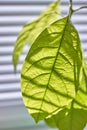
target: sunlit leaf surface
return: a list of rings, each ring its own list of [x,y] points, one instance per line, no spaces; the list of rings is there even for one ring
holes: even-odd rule
[[[39,36],[33,44],[26,58],[22,69],[21,80],[22,92],[25,105],[29,111],[30,113],[34,118],[36,122],[47,117],[52,115],[54,113],[59,111],[69,104],[75,97],[77,92],[78,91],[81,78],[82,62],[82,57],[80,43],[79,37],[77,32],[68,17],[66,17],[62,19],[57,21],[44,30]]]
[[[59,8],[58,10],[59,6],[59,2],[55,2],[50,5],[48,7],[40,16],[39,18],[30,23],[27,23],[23,28],[19,34],[19,35],[15,44],[13,55],[13,61],[14,67],[16,70],[16,66],[18,63],[18,59],[22,51],[25,44],[28,43],[31,45],[38,36],[45,28],[58,19],[59,13],[58,15],[59,11]]]

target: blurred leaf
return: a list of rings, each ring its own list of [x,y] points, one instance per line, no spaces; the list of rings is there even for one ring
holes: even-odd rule
[[[33,44],[26,58],[22,69],[21,80],[22,92],[25,105],[29,111],[30,113],[34,118],[36,122],[49,116],[53,116],[51,115],[59,111],[69,104],[75,97],[76,94],[78,90],[81,78],[82,62],[82,54],[81,50],[79,37],[77,32],[68,17],[62,18],[64,19],[59,20],[52,24],[42,32]]]
[[[56,121],[57,128],[59,128],[59,130],[83,130],[84,126],[85,127],[87,120],[87,111],[86,111],[82,109],[78,109],[70,107],[72,108],[70,109],[66,108],[60,112],[59,111],[58,115],[55,115],[54,118]]]
[[[18,63],[18,59],[21,53],[22,53],[23,48],[27,42],[28,43],[31,45],[43,30],[52,23],[58,19],[59,11],[59,2],[57,2],[59,1],[55,2],[48,6],[48,8],[41,14],[39,18],[30,23],[27,23],[23,28],[19,34],[17,40],[15,44],[13,55],[13,60],[14,68],[15,70]]]
[[[61,130],[81,130],[85,127],[87,120],[87,75],[84,70],[83,68],[83,75],[81,84],[76,96],[76,99],[73,100],[71,104],[72,105],[70,105],[61,111],[57,114],[53,115],[52,117],[45,120],[47,124],[51,127],[57,127]],[[53,122],[52,124],[50,123]],[[53,124],[55,125],[52,125]]]

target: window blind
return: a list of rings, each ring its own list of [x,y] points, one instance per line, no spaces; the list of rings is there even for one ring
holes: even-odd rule
[[[16,41],[18,34],[26,22],[34,20],[47,6],[49,4],[54,1],[52,0],[0,0],[0,130],[42,130],[46,129],[49,130],[49,128],[43,123],[45,122],[41,122],[37,125],[36,126],[32,118],[28,115],[27,111],[24,107],[21,94],[20,85],[20,73],[22,64],[28,50],[27,46],[25,47],[21,56],[20,55],[19,63],[17,67],[17,72],[15,75],[12,63],[12,55],[15,41]],[[82,42],[82,47],[84,51],[85,58],[87,59],[87,33],[87,9],[83,9],[74,14],[72,18],[72,21],[79,32],[80,37]],[[73,7],[76,8],[85,5],[87,5],[87,0],[73,0]],[[65,16],[66,15],[68,10],[68,0],[61,0],[61,4],[62,12]]]

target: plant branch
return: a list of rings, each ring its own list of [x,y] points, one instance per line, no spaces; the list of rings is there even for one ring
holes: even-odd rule
[[[75,12],[76,12],[80,10],[81,9],[87,8],[87,6],[83,6],[79,8],[78,8],[72,11]]]
[[[70,0],[70,5],[72,8],[72,0]]]
[[[83,6],[79,8],[75,9],[73,9],[73,4],[72,0],[69,0],[69,18],[71,18],[72,14],[80,10],[81,9],[87,8],[87,6]]]
[[[72,5],[73,6],[72,0],[69,0],[69,17],[71,18],[73,11]]]

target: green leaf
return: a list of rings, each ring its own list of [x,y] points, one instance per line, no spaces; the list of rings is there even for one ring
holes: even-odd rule
[[[16,66],[18,63],[18,59],[21,53],[22,53],[23,48],[27,42],[28,43],[31,45],[43,30],[52,23],[58,19],[58,17],[59,9],[58,11],[59,6],[59,2],[57,2],[59,1],[55,2],[48,6],[48,8],[41,14],[39,18],[30,23],[27,23],[23,28],[19,34],[17,40],[15,44],[13,55],[13,61],[14,67],[16,70]]]
[[[82,62],[82,55],[81,50],[79,37],[77,32],[68,17],[62,18],[64,19],[59,20],[52,24],[42,32],[33,44],[26,58],[22,69],[21,80],[22,92],[25,105],[29,111],[30,113],[34,118],[36,122],[49,116],[58,111],[59,111],[69,104],[75,96],[78,90],[81,78]]]
[[[53,115],[52,117],[45,120],[47,124],[51,127],[56,127],[60,129],[61,130],[81,130],[85,127],[87,120],[87,73],[86,75],[84,68],[83,70],[83,75],[81,84],[77,93],[76,98],[72,101],[71,105],[70,105],[61,111],[57,114]],[[52,121],[52,125],[51,123]]]
[[[78,109],[72,108],[70,109],[66,108],[64,109],[56,115],[50,119],[49,118],[50,125],[52,120],[53,122],[53,118],[55,122],[57,128],[59,128],[59,130],[83,130],[84,126],[85,127],[87,120],[87,111],[86,111],[82,109]]]

